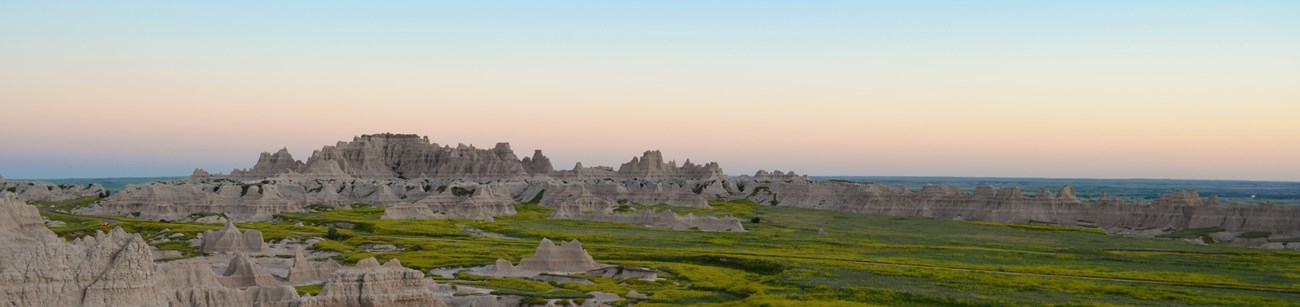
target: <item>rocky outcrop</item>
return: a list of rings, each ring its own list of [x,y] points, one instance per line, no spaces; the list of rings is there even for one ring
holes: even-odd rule
[[[229,176],[233,178],[258,179],[275,176],[282,173],[301,170],[304,166],[303,162],[294,159],[285,147],[275,153],[263,152],[254,166],[249,169],[236,169],[232,170]]]
[[[295,251],[293,262],[290,268],[286,281],[293,284],[297,284],[312,281],[318,281],[325,280],[342,266],[334,262],[321,262],[311,261],[306,258],[302,249],[298,247]]]
[[[1276,237],[1300,236],[1300,207],[1275,205],[1267,203],[1258,206],[1220,205],[1215,197],[1204,198],[1192,190],[1173,191],[1148,204],[1131,202],[1103,197],[1090,203],[1082,202],[1067,185],[1054,193],[1040,189],[1031,198],[1015,187],[997,189],[983,185],[969,192],[951,186],[931,185],[914,192],[900,186],[887,186],[876,184],[832,181],[798,182],[772,181],[762,182],[741,180],[742,188],[749,193],[748,198],[762,204],[899,216],[917,216],[934,218],[1011,223],[1043,223],[1070,226],[1098,227],[1116,232],[1133,233],[1125,230],[1156,230],[1156,234],[1192,228],[1221,228],[1227,232],[1267,232]]]
[[[268,220],[281,213],[304,212],[309,205],[342,206],[358,202],[386,206],[385,218],[490,218],[513,213],[512,203],[533,202],[557,208],[557,217],[657,225],[736,230],[732,219],[693,218],[650,212],[617,215],[603,214],[577,204],[585,194],[611,202],[705,208],[712,199],[748,199],[762,204],[898,216],[918,216],[945,219],[1015,223],[1041,223],[1114,229],[1174,231],[1181,229],[1219,227],[1228,232],[1267,231],[1273,236],[1300,235],[1300,207],[1267,205],[1253,206],[1221,205],[1216,197],[1202,198],[1193,191],[1177,191],[1147,204],[1105,198],[1085,201],[1077,197],[1070,186],[1054,191],[1036,190],[1031,197],[1016,188],[979,187],[970,192],[951,186],[926,186],[914,192],[906,187],[839,181],[816,181],[794,172],[762,171],[732,179],[715,163],[700,164],[667,162],[659,151],[648,151],[617,167],[586,167],[579,163],[569,170],[553,170],[551,160],[539,151],[520,160],[505,142],[486,150],[464,145],[453,147],[431,143],[426,137],[398,134],[365,135],[315,151],[305,163],[293,160],[286,150],[264,154],[252,168],[227,176],[198,174],[191,180],[130,186],[83,212],[102,214],[139,214],[142,218],[182,219],[196,213],[223,213],[235,220]],[[446,189],[474,187],[474,193],[446,193]]]
[[[526,172],[531,175],[549,175],[555,171],[549,158],[543,155],[541,150],[535,150],[533,157],[525,157],[520,161]]]
[[[100,196],[107,195],[108,191],[102,186],[98,184],[78,185],[57,184],[41,181],[11,181],[0,178],[0,193],[9,192],[24,200],[55,201],[88,196]]]
[[[550,160],[537,149],[531,157],[518,158],[507,143],[497,143],[492,149],[479,149],[461,144],[454,147],[429,142],[429,138],[411,134],[396,134],[384,133],[356,137],[350,142],[339,142],[316,151],[305,162],[294,160],[285,148],[275,153],[262,153],[253,168],[233,170],[228,178],[244,180],[267,178],[288,174],[310,178],[342,178],[347,177],[372,179],[413,178],[469,178],[477,180],[492,179],[521,179],[533,176],[605,178],[638,178],[650,180],[665,179],[718,180],[729,179],[717,163],[697,164],[687,161],[679,168],[674,161],[664,161],[662,153],[656,150],[649,151],[620,166],[617,171],[609,167],[586,168],[579,166],[571,171],[560,172],[554,170]]]
[[[202,235],[203,240],[202,249],[204,252],[215,253],[223,252],[244,253],[261,253],[265,248],[262,233],[256,230],[246,230],[241,232],[233,223],[228,220],[224,227],[218,231],[205,231]]]
[[[651,205],[664,204],[678,207],[701,208],[708,208],[709,197],[693,191],[702,184],[691,181],[664,180],[658,181],[643,180],[635,178],[621,181],[612,179],[596,180],[591,179],[583,180],[559,180],[537,181],[530,182],[519,195],[526,199],[536,198],[540,195],[539,203],[554,207],[584,196],[593,196],[608,200],[630,203]]]
[[[397,259],[392,259],[381,266],[375,258],[368,258],[358,262],[355,267],[343,268],[333,273],[325,284],[320,294],[314,297],[306,297],[290,306],[297,307],[356,306],[378,307],[431,306],[447,306],[434,297],[431,288],[433,282],[424,276],[420,271],[404,268]]]
[[[258,171],[242,172],[237,176],[247,178],[246,174],[256,175],[261,178],[270,177],[291,171],[308,174],[335,173],[340,171],[350,177],[365,178],[465,177],[478,178],[504,178],[526,176],[526,171],[507,143],[499,143],[494,148],[482,150],[470,146],[460,145],[456,147],[444,146],[429,142],[428,138],[407,134],[376,134],[357,137],[350,142],[340,142],[334,146],[327,146],[313,153],[306,163],[290,163],[276,160],[276,155],[266,154],[252,170],[258,170],[264,159],[267,166],[261,169],[276,171],[272,174]]]
[[[138,235],[128,234],[118,228],[108,233],[99,233],[67,242],[45,227],[36,208],[25,204],[12,193],[0,191],[0,261],[0,300],[16,306],[165,306],[166,302],[160,298],[157,277],[154,271],[149,247]]]
[[[260,181],[248,183],[233,181],[212,179],[214,180],[193,180],[169,182],[160,182],[138,185],[128,185],[98,205],[81,209],[85,213],[125,215],[139,212],[142,218],[175,220],[186,219],[190,214],[203,213],[223,213],[235,220],[269,220],[276,214],[291,212],[302,212],[311,199],[304,197],[306,193],[301,186],[275,184],[270,181]]]
[[[268,272],[259,265],[254,262],[244,253],[237,253],[230,261],[224,273],[218,279],[221,284],[227,287],[240,288],[254,286],[266,286],[277,285],[281,283],[276,277]]]
[[[240,289],[227,287],[221,284],[210,268],[205,264],[197,262],[180,262],[159,270],[160,284],[167,285],[168,289],[161,291],[159,295],[165,299],[170,306],[214,307],[223,306],[270,306],[291,304],[298,299],[296,291],[291,286],[257,286]]]
[[[718,164],[713,162],[702,165],[697,165],[687,160],[681,167],[677,167],[675,161],[664,162],[661,151],[655,150],[647,151],[640,157],[634,157],[630,161],[619,166],[617,173],[623,177],[628,178],[657,179],[669,178],[674,179],[716,179],[729,178],[722,170]]]
[[[491,220],[497,216],[513,215],[517,213],[513,206],[516,202],[504,188],[492,185],[470,185],[466,186],[454,186],[439,194],[422,199],[414,203],[397,205],[386,208],[382,219],[445,219],[450,218]]]
[[[601,268],[603,265],[597,264],[576,239],[557,246],[551,240],[543,238],[533,257],[521,259],[517,266],[512,265],[508,260],[499,259],[495,267],[495,273],[499,275],[516,276],[523,274],[531,276],[540,273],[581,273]]]

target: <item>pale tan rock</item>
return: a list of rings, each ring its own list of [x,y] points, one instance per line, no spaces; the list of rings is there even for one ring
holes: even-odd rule
[[[246,230],[241,232],[231,221],[227,221],[224,227],[218,231],[205,231],[203,234],[203,240],[202,251],[212,253],[224,252],[245,253],[261,253],[265,248],[261,232],[256,230]]]
[[[354,306],[387,307],[426,306],[447,306],[442,302],[434,297],[431,288],[433,281],[424,277],[423,273],[402,267],[398,259],[393,259],[381,266],[374,258],[367,258],[357,263],[355,267],[339,269],[331,275],[318,296],[304,298],[291,305],[295,307]]]
[[[545,272],[554,273],[581,273],[600,268],[604,265],[597,264],[576,239],[557,246],[550,240],[544,238],[537,248],[534,256],[521,259],[519,265],[512,267],[508,261],[498,259],[494,274],[516,276],[521,274],[530,276]]]
[[[168,301],[170,306],[187,306],[204,307],[231,306],[288,305],[299,299],[296,292],[291,286],[255,286],[242,289],[227,287],[221,284],[210,268],[203,263],[188,261],[169,265],[160,270],[161,284],[168,285],[167,289],[159,293]]]
[[[21,199],[26,200],[56,201],[80,197],[104,195],[107,194],[107,190],[99,184],[77,185],[55,184],[43,181],[22,181],[0,180],[0,193],[8,192],[13,193]]]
[[[515,201],[505,189],[494,185],[463,185],[450,188],[437,195],[427,197],[411,204],[400,204],[386,208],[383,219],[445,219],[450,218],[492,220],[497,216],[504,216],[517,214],[514,208]],[[456,191],[472,191],[465,195],[457,195]]]
[[[166,302],[158,296],[159,287],[154,271],[149,247],[138,235],[128,234],[118,228],[108,233],[99,233],[69,242],[65,241],[44,226],[35,207],[27,205],[13,193],[0,192],[0,246],[0,287],[0,300],[16,306],[165,306]]]
[[[342,266],[334,262],[321,262],[311,261],[306,258],[302,249],[298,247],[295,251],[293,263],[290,269],[287,278],[287,282],[297,284],[312,281],[324,281]]]
[[[244,253],[237,253],[232,257],[226,270],[218,279],[223,286],[235,288],[241,288],[253,286],[268,286],[281,284],[281,281],[254,262]]]

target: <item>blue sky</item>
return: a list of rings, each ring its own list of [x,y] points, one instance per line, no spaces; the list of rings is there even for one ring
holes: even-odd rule
[[[0,103],[5,111],[0,122],[0,174],[14,178],[178,175],[197,167],[218,171],[250,165],[258,152],[287,147],[301,159],[320,146],[369,132],[423,133],[438,143],[473,143],[485,148],[498,141],[511,141],[520,153],[543,148],[564,168],[574,163],[615,165],[646,149],[661,149],[677,160],[718,161],[733,174],[773,168],[825,175],[903,175],[1204,178],[1300,180],[1300,128],[1293,123],[1300,101],[1300,1],[651,1],[641,2],[583,1],[341,2],[319,1],[231,2],[89,2],[15,1],[0,3],[0,68]]]

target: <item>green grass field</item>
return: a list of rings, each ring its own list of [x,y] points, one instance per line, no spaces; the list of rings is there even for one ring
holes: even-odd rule
[[[608,223],[545,219],[551,209],[535,204],[518,204],[519,215],[499,218],[494,222],[470,220],[380,220],[382,208],[360,205],[329,211],[283,215],[280,222],[239,223],[238,227],[262,230],[268,240],[296,237],[325,237],[331,228],[319,225],[338,222],[355,223],[354,229],[335,229],[335,239],[316,244],[315,248],[340,252],[339,261],[350,263],[373,256],[382,261],[396,257],[409,267],[424,270],[441,267],[488,265],[499,257],[514,261],[530,255],[542,237],[558,240],[579,239],[598,262],[659,268],[663,281],[615,280],[590,276],[591,285],[557,284],[522,279],[474,276],[463,272],[458,278],[439,282],[490,288],[499,293],[544,298],[582,299],[587,291],[625,293],[630,290],[651,295],[642,306],[705,304],[729,306],[977,305],[1288,305],[1300,304],[1300,253],[1246,248],[1215,244],[1204,246],[1168,239],[1137,239],[1106,235],[1095,229],[932,220],[921,218],[878,216],[760,205],[744,202],[713,202],[714,209],[680,210],[697,214],[736,215],[744,219],[748,233],[677,231]],[[148,239],[180,232],[189,237],[202,230],[220,228],[216,224],[164,223],[113,216],[125,230],[142,233]],[[95,218],[46,213],[69,224],[54,231],[70,238],[94,229]],[[405,250],[374,255],[358,246],[370,243],[393,244]],[[197,253],[174,243],[159,247]],[[300,221],[308,226],[291,226]]]

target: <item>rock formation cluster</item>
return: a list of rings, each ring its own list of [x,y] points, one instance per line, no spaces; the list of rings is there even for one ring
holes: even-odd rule
[[[586,167],[579,163],[569,170],[554,170],[550,159],[539,150],[520,160],[506,142],[486,150],[464,145],[452,147],[429,142],[427,137],[398,134],[363,135],[314,152],[305,162],[295,160],[286,150],[262,154],[254,166],[220,176],[197,170],[190,180],[129,186],[86,212],[105,214],[141,213],[141,217],[175,219],[198,213],[226,213],[235,220],[267,220],[280,213],[306,211],[310,205],[341,206],[359,202],[386,206],[385,219],[433,218],[464,218],[485,219],[514,214],[513,203],[536,202],[556,209],[552,217],[623,223],[679,229],[695,228],[718,231],[741,231],[739,219],[685,216],[661,212],[614,213],[609,204],[624,203],[706,208],[710,199],[747,199],[762,204],[889,215],[1017,223],[1044,223],[1072,226],[1100,227],[1115,232],[1156,230],[1166,232],[1194,228],[1218,227],[1227,232],[1268,232],[1274,236],[1300,235],[1300,207],[1271,205],[1249,206],[1219,204],[1215,197],[1202,198],[1193,191],[1175,191],[1150,203],[1136,203],[1106,198],[1089,201],[1080,200],[1068,186],[1056,192],[1042,190],[1029,197],[1015,187],[980,187],[972,191],[942,185],[926,186],[915,192],[902,186],[834,181],[815,181],[793,172],[762,171],[733,178],[726,175],[717,163],[667,162],[660,151],[647,151],[616,167]]]
[[[1086,204],[1076,196],[1072,188],[1066,186],[1054,193],[1043,188],[1030,197],[1015,187],[996,188],[981,185],[969,193],[953,186],[929,185],[914,193],[905,187],[863,183],[823,181],[811,182],[753,181],[740,183],[751,193],[748,198],[762,204],[775,204],[798,207],[899,216],[919,216],[940,219],[955,219],[1012,223],[1044,223],[1069,226],[1083,226],[1107,228],[1175,230],[1218,227],[1230,232],[1262,231],[1277,234],[1292,234],[1300,230],[1300,208],[1276,206],[1268,203],[1258,206],[1220,205],[1214,197],[1201,198],[1195,190],[1175,190],[1146,205],[1107,197]]]
[[[0,301],[19,306],[165,306],[166,302],[158,295],[160,286],[154,271],[149,247],[139,235],[128,234],[118,228],[106,233],[102,232],[67,242],[45,227],[37,209],[26,204],[13,193],[0,192],[0,280]]]
[[[261,306],[297,307],[390,306],[446,306],[443,302],[433,296],[433,282],[418,271],[404,268],[394,259],[381,266],[372,257],[351,268],[314,264],[298,253],[285,281],[265,271],[242,252],[234,255],[225,273],[218,277],[207,264],[186,260],[154,264],[149,247],[139,235],[126,233],[120,228],[69,241],[64,240],[45,227],[37,208],[26,204],[13,193],[0,192],[0,301],[8,306]],[[286,281],[316,281],[326,279],[320,295],[299,297],[295,289],[282,283]]]

